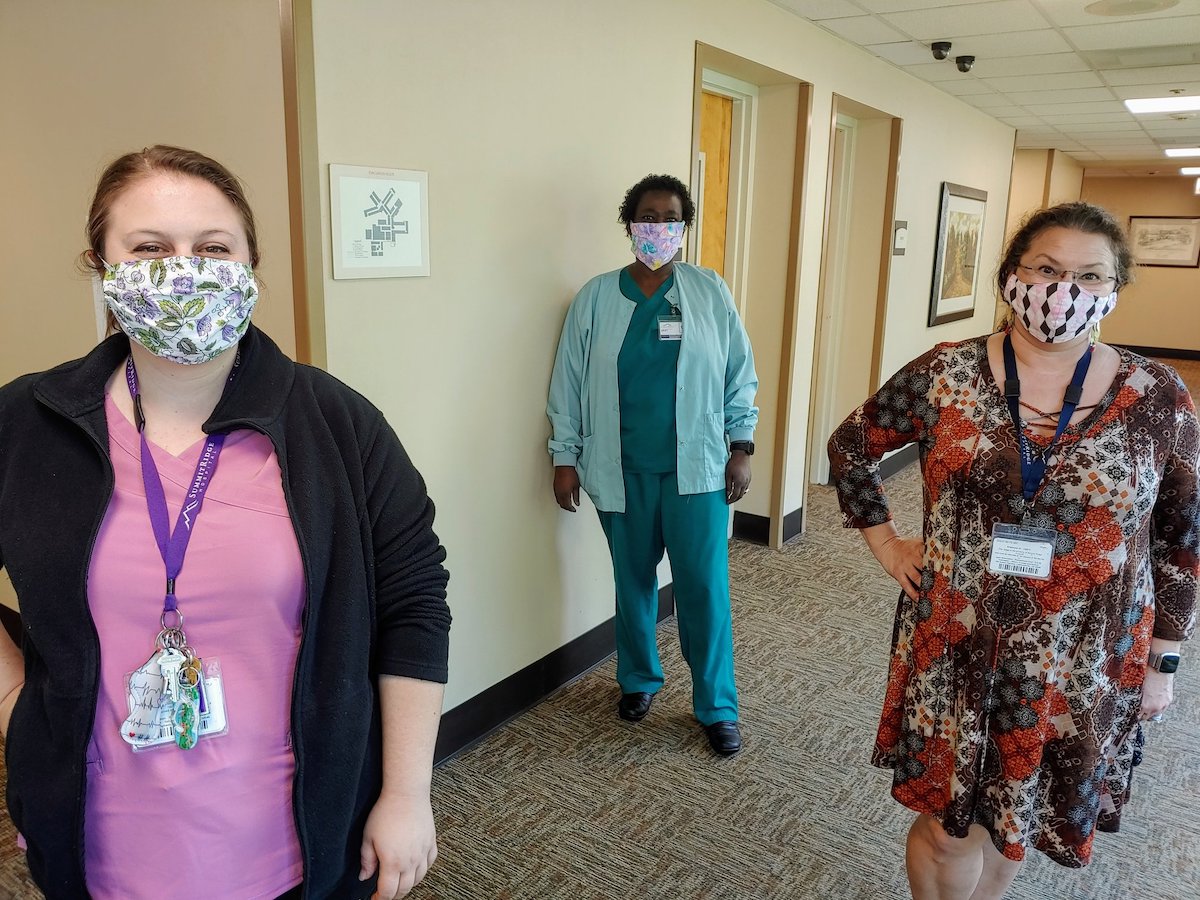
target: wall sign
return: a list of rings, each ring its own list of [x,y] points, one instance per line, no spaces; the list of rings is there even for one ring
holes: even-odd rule
[[[333,278],[341,279],[426,276],[430,274],[428,228],[428,174],[423,171],[330,164],[331,225],[333,249]]]

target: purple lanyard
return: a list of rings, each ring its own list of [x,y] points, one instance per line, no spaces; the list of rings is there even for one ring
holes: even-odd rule
[[[177,620],[174,627],[183,626],[175,590],[176,580],[181,571],[193,528],[200,512],[206,492],[211,483],[225,438],[225,433],[212,434],[207,437],[173,532],[169,529],[169,515],[161,479],[145,436],[145,419],[143,415],[136,371],[131,356],[126,365],[126,379],[135,409],[135,417],[140,439],[142,475],[152,529],[166,568],[166,588],[162,618],[162,627],[167,628],[166,618],[169,613],[175,613]],[[233,370],[228,378],[231,382],[237,370],[239,361],[236,357]]]

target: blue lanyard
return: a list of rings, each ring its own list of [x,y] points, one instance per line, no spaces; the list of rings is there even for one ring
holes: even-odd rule
[[[1031,502],[1038,491],[1044,478],[1048,458],[1065,431],[1081,398],[1083,385],[1092,359],[1094,345],[1090,345],[1077,362],[1072,380],[1066,390],[1057,428],[1054,437],[1043,454],[1034,458],[1020,420],[1020,383],[1017,372],[1015,355],[1010,332],[1004,336],[1003,347],[1006,380],[1004,387],[1004,393],[1017,435],[1021,467],[1023,496],[1027,504]]]

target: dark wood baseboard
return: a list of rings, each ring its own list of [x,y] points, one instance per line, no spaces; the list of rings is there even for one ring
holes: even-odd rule
[[[1115,345],[1144,356],[1186,360],[1200,360],[1200,350],[1153,347],[1124,344]]]
[[[554,691],[589,671],[613,654],[616,648],[614,619],[611,618],[442,715],[435,753],[435,766],[444,763],[538,703]],[[673,585],[660,588],[658,618],[659,623],[674,614]]]
[[[770,517],[735,511],[733,521],[733,536],[742,540],[765,545],[769,543]],[[797,508],[783,517],[783,543],[800,534],[803,522],[802,508]]]
[[[885,459],[880,463],[879,470],[880,477],[885,480],[891,477],[919,460],[919,452],[916,444],[910,444]]]

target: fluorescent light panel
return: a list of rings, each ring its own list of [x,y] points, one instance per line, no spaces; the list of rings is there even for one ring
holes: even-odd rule
[[[1195,186],[1195,192],[1194,190],[1195,195],[1200,196],[1200,178],[1197,179]]]
[[[1164,150],[1165,156],[1173,158],[1181,158],[1200,157],[1200,147],[1192,148],[1169,148]]]
[[[1180,174],[1186,176],[1200,176],[1200,166],[1194,166],[1192,167],[1184,167],[1180,169]]]
[[[1123,101],[1130,112],[1136,114],[1182,112],[1200,110],[1200,96],[1174,96],[1161,98],[1128,99]]]

